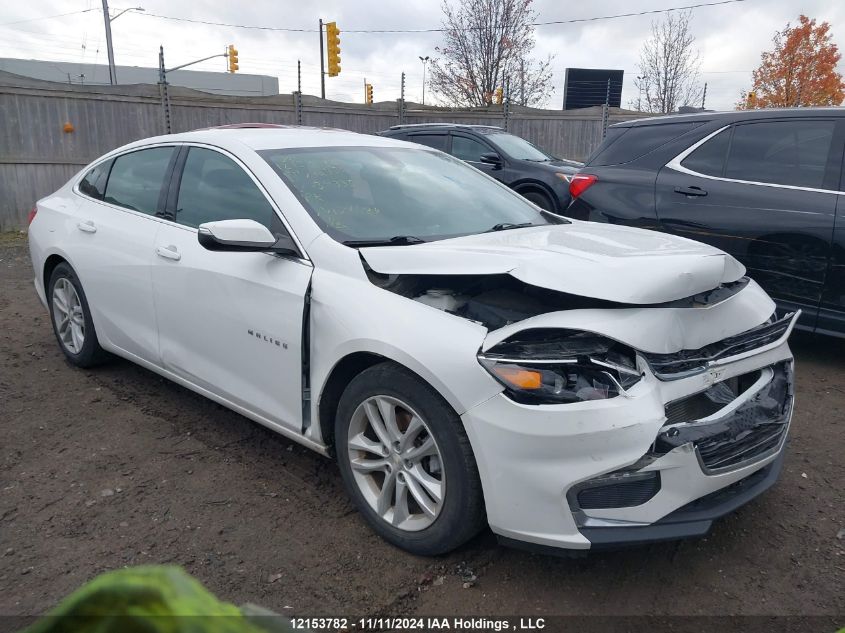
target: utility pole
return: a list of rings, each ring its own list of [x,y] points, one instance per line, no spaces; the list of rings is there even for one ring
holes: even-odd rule
[[[104,16],[105,30],[109,70],[110,84],[113,85],[117,84],[112,40],[111,21],[108,5],[108,0],[102,0],[102,8]]]
[[[705,82],[703,91],[701,107],[703,111],[705,108],[706,97],[707,91],[707,83]]]
[[[319,26],[318,30],[319,38],[320,62],[321,98],[326,99],[325,90],[325,70],[323,34],[323,20],[319,18]]]
[[[302,88],[301,90],[301,60],[297,60],[297,93],[298,91],[301,95]]]

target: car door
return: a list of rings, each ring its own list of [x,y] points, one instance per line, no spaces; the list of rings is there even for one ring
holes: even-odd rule
[[[505,169],[481,162],[480,158],[482,154],[493,153],[500,155],[492,146],[487,144],[476,138],[460,132],[452,132],[450,153],[457,158],[468,163],[498,180],[503,181]]]
[[[832,189],[835,119],[809,117],[745,122],[729,126],[706,137],[671,161],[659,172],[656,184],[656,211],[662,229],[714,245],[733,255],[745,265],[749,274],[785,309],[804,309],[801,322],[804,327],[814,327],[824,285],[834,222],[837,195]]]
[[[262,186],[235,156],[210,147],[185,146],[181,151],[168,196],[168,211],[174,221],[163,223],[155,241],[155,261],[153,267],[153,287],[159,331],[159,351],[163,368],[183,379],[253,413],[292,429],[302,428],[302,345],[305,302],[313,266],[305,259],[252,252],[211,252],[198,244],[197,227],[205,222],[233,219],[253,219],[267,226],[277,236],[289,231]]]
[[[151,266],[154,240],[164,209],[165,186],[176,155],[176,146],[168,145],[134,150],[102,162],[90,170],[75,188],[82,201],[77,209],[72,242],[66,247],[85,290],[100,342],[106,347],[112,346],[125,355],[156,364],[158,360],[158,338],[152,298]]]
[[[826,279],[816,327],[816,331],[845,337],[845,117],[838,122],[838,126],[834,140],[834,152],[838,152],[841,166],[838,184],[837,208],[831,249]]]

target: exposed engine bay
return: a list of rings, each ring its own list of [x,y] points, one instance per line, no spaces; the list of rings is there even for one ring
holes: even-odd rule
[[[581,296],[535,286],[521,281],[508,274],[466,275],[386,274],[375,272],[363,262],[368,277],[374,285],[408,298],[482,324],[491,331],[544,313],[580,309],[604,309],[642,307],[634,305]],[[736,281],[723,284],[712,290],[674,301],[654,305],[650,307],[701,307],[722,301],[742,290],[749,282],[746,276]]]

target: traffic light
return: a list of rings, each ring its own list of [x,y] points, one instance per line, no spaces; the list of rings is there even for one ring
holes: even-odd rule
[[[372,84],[365,83],[365,104],[373,104],[373,88]]]
[[[496,104],[502,104],[503,102],[503,91],[502,87],[498,87],[495,91],[495,98]]]
[[[228,65],[228,72],[235,73],[239,69],[238,58],[238,52],[233,45],[230,44],[227,49]]]
[[[328,76],[333,77],[337,76],[341,72],[340,41],[339,35],[340,31],[335,22],[328,22],[326,25],[326,32],[328,60]]]

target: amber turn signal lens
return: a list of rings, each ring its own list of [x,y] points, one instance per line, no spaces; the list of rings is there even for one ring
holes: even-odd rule
[[[529,390],[534,389],[539,389],[542,384],[540,372],[525,369],[517,366],[501,365],[494,365],[492,370],[498,377],[517,388]]]

